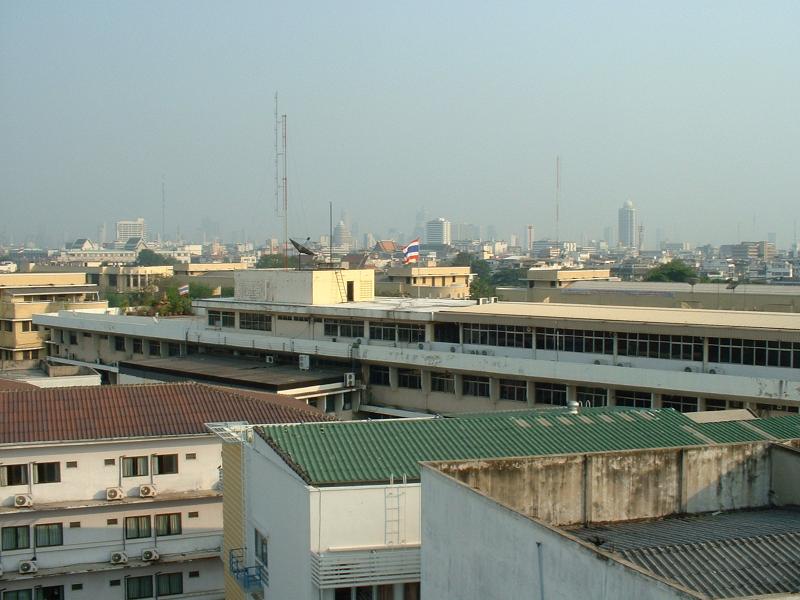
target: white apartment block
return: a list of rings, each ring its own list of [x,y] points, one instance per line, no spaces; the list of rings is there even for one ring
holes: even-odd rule
[[[166,384],[56,390],[17,391],[0,393],[0,491],[0,599],[5,600],[29,600],[173,598],[223,599],[222,542],[222,484],[220,440],[205,429],[204,423],[212,419],[249,422],[315,420],[320,416],[289,399],[269,400],[244,396],[217,388],[193,384]]]

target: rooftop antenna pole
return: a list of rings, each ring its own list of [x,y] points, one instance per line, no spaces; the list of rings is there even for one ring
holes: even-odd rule
[[[162,237],[161,241],[162,245],[166,239],[165,214],[165,206],[166,208],[165,199],[165,184],[164,175],[162,175],[162,184],[161,188],[162,202],[162,224],[161,233]]]
[[[283,208],[284,230],[284,240],[285,268],[288,268],[288,185],[287,160],[287,115],[283,113],[282,117],[283,165]]]
[[[332,256],[333,232],[332,218],[332,200],[329,203],[329,263],[332,268],[333,263]]]
[[[556,198],[555,196],[556,204],[556,211],[555,215],[556,219],[556,243],[560,242],[559,224],[560,216],[560,156],[557,155],[556,160]]]

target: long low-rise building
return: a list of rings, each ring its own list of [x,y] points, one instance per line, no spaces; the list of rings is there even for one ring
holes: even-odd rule
[[[352,399],[361,412],[400,415],[411,413],[444,413],[566,404],[573,400],[585,406],[671,407],[683,411],[745,407],[761,411],[797,411],[800,406],[800,314],[784,313],[569,305],[458,300],[377,298],[372,293],[372,270],[307,271],[253,270],[237,273],[236,297],[195,301],[196,317],[159,319],[64,311],[35,317],[35,323],[53,330],[50,353],[59,360],[94,365],[115,375],[118,362],[144,356],[176,356],[203,353],[226,354],[297,365],[336,363],[352,367],[363,387]]]

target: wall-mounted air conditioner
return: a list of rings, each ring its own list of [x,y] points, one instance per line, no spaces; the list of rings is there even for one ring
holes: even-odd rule
[[[28,560],[26,561],[20,561],[18,568],[18,572],[22,574],[35,573],[39,570],[35,560]]]
[[[14,506],[17,508],[31,507],[33,504],[33,500],[31,495],[27,494],[19,494],[14,496]]]
[[[351,372],[349,372],[344,374],[344,386],[347,387],[351,387],[355,386],[356,382],[356,377],[355,373]]]
[[[159,559],[160,555],[156,549],[145,549],[141,555],[141,560],[148,562],[155,561]]]
[[[128,562],[128,557],[126,553],[122,552],[115,552],[111,554],[110,562],[113,564],[124,564]]]
[[[139,497],[154,497],[157,495],[157,491],[156,486],[149,484],[139,486]]]
[[[124,490],[118,487],[106,488],[106,499],[110,501],[121,500],[125,497]]]

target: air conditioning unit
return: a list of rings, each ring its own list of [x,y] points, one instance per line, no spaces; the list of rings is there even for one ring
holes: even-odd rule
[[[710,374],[721,374],[725,373],[718,367],[715,367],[708,370],[709,375]]]
[[[161,557],[156,549],[145,549],[141,555],[141,560],[144,561],[149,562],[158,560]]]
[[[141,485],[139,488],[139,497],[155,497],[157,494],[157,488],[153,485]]]
[[[356,381],[356,377],[355,373],[351,372],[349,372],[344,374],[344,386],[347,387],[351,387],[355,386]]]
[[[274,364],[275,362],[275,357],[272,355],[266,355],[265,358],[265,362],[268,364]]]
[[[301,354],[298,356],[299,364],[299,369],[306,371],[310,369],[310,356],[306,354]]]
[[[14,506],[18,508],[29,507],[33,506],[33,500],[31,495],[27,494],[18,494],[20,495],[15,495],[14,500]]]
[[[122,552],[115,552],[111,554],[110,562],[113,564],[124,564],[128,562],[128,557],[126,553]]]
[[[125,496],[123,489],[118,487],[106,488],[106,499],[110,501],[117,500],[122,500]]]
[[[35,573],[39,570],[35,560],[29,560],[27,561],[20,561],[18,568],[18,572],[22,574]]]

